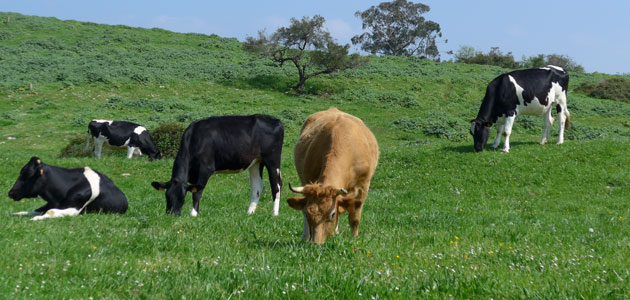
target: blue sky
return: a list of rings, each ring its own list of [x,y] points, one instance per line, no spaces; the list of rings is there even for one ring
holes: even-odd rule
[[[538,54],[566,54],[585,67],[587,72],[630,73],[630,1],[616,0],[585,1],[581,0],[571,1],[530,0],[526,1],[486,0],[471,1],[467,0],[425,0],[421,2],[432,7],[426,18],[441,24],[443,36],[449,43],[439,45],[440,51],[455,50],[464,45],[486,52],[493,46],[498,46],[504,52],[511,51],[517,59]],[[16,12],[28,15],[46,16],[107,24],[119,24],[148,28],[157,27],[178,32],[195,32],[243,39],[247,36],[255,36],[258,30],[265,29],[270,33],[280,26],[286,26],[291,18],[321,14],[327,21],[326,26],[339,43],[349,43],[352,36],[362,32],[360,19],[353,15],[358,10],[364,10],[383,1],[360,0],[276,1],[198,1],[186,0],[172,1],[123,0],[96,1],[82,0],[0,0],[0,11]],[[448,55],[442,55],[443,59],[449,59]]]

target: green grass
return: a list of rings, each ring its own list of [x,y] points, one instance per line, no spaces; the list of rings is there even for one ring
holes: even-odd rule
[[[628,103],[594,99],[572,91],[568,95],[573,126],[564,145],[554,145],[558,126],[554,126],[550,145],[538,145],[544,122],[539,118],[518,118],[511,140],[513,145],[509,154],[492,151],[473,153],[467,123],[474,117],[488,81],[506,70],[495,67],[431,62],[415,59],[371,57],[368,65],[330,77],[317,78],[307,82],[308,94],[298,95],[288,89],[295,78],[241,51],[234,40],[117,26],[106,26],[12,14],[10,26],[0,25],[0,33],[10,37],[0,43],[0,192],[0,208],[5,218],[0,224],[0,295],[8,299],[133,299],[269,298],[430,299],[630,299],[628,262],[630,246],[628,231],[630,183]],[[186,216],[192,205],[189,195],[181,218],[165,215],[165,195],[149,186],[152,180],[168,180],[173,160],[124,159],[125,151],[104,151],[104,158],[59,158],[61,151],[75,135],[85,134],[88,120],[96,118],[123,119],[138,122],[152,129],[163,123],[178,122],[184,124],[207,115],[265,113],[280,117],[286,128],[282,167],[284,183],[280,216],[271,217],[272,205],[267,179],[260,206],[253,216],[246,215],[250,193],[247,174],[219,175],[211,177],[196,218]],[[352,240],[345,216],[340,223],[341,234],[318,246],[301,243],[302,216],[283,202],[291,194],[286,183],[298,184],[292,153],[302,121],[311,113],[333,106],[362,118],[379,140],[381,156],[364,211],[358,239]],[[35,154],[46,163],[67,167],[91,167],[108,175],[129,198],[130,208],[126,215],[91,215],[34,222],[10,213],[40,207],[44,201],[35,198],[13,203],[6,195],[24,164]],[[92,70],[94,78],[108,73],[108,82],[90,81],[72,59],[59,64],[68,68],[71,86],[48,75],[47,66],[31,66],[22,73],[8,73],[32,59],[44,60],[38,50],[24,52],[23,58],[8,57],[29,41],[54,38],[67,47],[77,42],[98,41],[105,37],[164,53],[185,53],[177,59],[159,58],[154,63],[165,67],[153,75],[149,66],[117,63],[116,44],[99,43],[100,55],[107,55],[113,63]],[[206,61],[199,69],[213,66],[216,77],[180,73],[201,59]],[[572,74],[571,87],[608,77],[604,74]],[[121,75],[125,71],[151,75],[143,82]],[[54,58],[66,52],[52,49],[46,54]],[[77,58],[88,65],[96,62],[89,56]],[[198,46],[209,39],[215,46]],[[125,35],[145,42],[124,40]],[[34,91],[24,88],[33,80]]]

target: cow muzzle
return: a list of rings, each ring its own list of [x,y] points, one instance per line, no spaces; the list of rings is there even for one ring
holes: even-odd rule
[[[18,191],[17,191],[13,189],[11,189],[8,193],[8,197],[14,200],[15,201],[19,201],[20,199]]]

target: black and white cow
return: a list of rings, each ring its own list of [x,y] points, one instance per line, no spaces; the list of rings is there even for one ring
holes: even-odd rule
[[[147,154],[150,160],[161,158],[161,154],[151,137],[148,130],[142,126],[131,122],[106,120],[93,120],[89,123],[88,130],[88,142],[91,135],[94,142],[94,153],[97,158],[101,158],[102,147],[105,142],[112,146],[119,147],[128,147],[127,158],[132,158],[134,153],[139,155],[143,154]]]
[[[497,122],[497,135],[492,146],[495,149],[500,143],[502,133],[505,137],[503,152],[510,152],[509,139],[516,116],[520,114],[542,116],[545,121],[545,128],[540,144],[546,144],[549,132],[554,120],[552,116],[553,104],[555,103],[559,124],[559,134],[557,144],[562,144],[564,140],[564,129],[570,127],[570,116],[567,106],[567,92],[569,81],[569,74],[560,67],[550,65],[545,67],[515,71],[501,75],[490,82],[476,119],[472,121],[470,133],[474,136],[474,151],[482,151],[485,147],[490,134],[490,127]]]
[[[284,134],[284,127],[281,121],[272,116],[255,114],[248,116],[228,116],[212,117],[192,122],[183,133],[179,150],[174,162],[170,182],[151,182],[154,188],[160,190],[166,189],[166,205],[167,211],[176,215],[180,215],[187,191],[192,191],[193,207],[191,211],[191,216],[197,216],[199,209],[199,202],[207,182],[213,173],[231,173],[249,170],[251,189],[251,197],[248,214],[254,213],[263,189],[262,171],[265,166],[268,172],[273,201],[273,215],[277,217],[279,209],[280,192],[282,184],[280,170],[282,149]]]
[[[128,207],[128,202],[126,197],[114,184],[108,177],[87,167],[74,169],[68,169],[44,164],[38,157],[32,157],[28,163],[21,169],[19,177],[7,195],[16,201],[26,198],[40,197],[46,201],[45,205],[30,212],[24,211],[13,214],[17,215],[37,216],[32,220],[70,216],[76,216],[83,212],[125,213]]]

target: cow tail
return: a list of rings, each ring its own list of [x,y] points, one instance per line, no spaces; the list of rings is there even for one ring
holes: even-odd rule
[[[570,123],[570,114],[566,106],[566,104],[563,111],[566,117],[564,126],[568,131],[571,128]]]
[[[85,151],[88,151],[90,147],[90,143],[91,133],[90,129],[88,128],[87,132],[87,136],[86,141]]]

